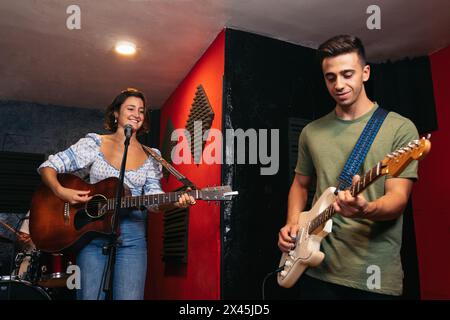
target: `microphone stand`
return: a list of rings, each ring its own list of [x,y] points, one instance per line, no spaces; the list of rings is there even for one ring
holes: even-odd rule
[[[119,182],[117,186],[116,193],[114,208],[114,212],[112,218],[112,232],[109,243],[103,248],[103,254],[108,255],[103,286],[103,290],[105,293],[105,300],[113,300],[113,283],[116,255],[118,240],[119,213],[121,206],[121,199],[123,191],[124,174],[125,172],[127,154],[131,136],[132,129],[130,125],[126,125],[124,129],[125,133],[124,152],[121,165],[119,176]]]

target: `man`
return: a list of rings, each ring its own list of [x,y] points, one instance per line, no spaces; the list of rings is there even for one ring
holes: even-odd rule
[[[355,198],[347,191],[340,191],[333,205],[337,213],[333,218],[333,230],[322,242],[321,250],[325,253],[325,260],[317,267],[308,269],[299,281],[301,296],[307,299],[383,299],[401,295],[403,274],[400,257],[400,251],[402,235],[402,213],[407,203],[412,188],[413,180],[417,178],[417,161],[413,161],[398,177],[382,177]],[[288,211],[286,225],[280,230],[278,245],[283,252],[287,252],[294,247],[294,238],[297,234],[299,213],[304,210],[307,199],[307,191],[312,180],[316,178],[316,191],[313,203],[328,187],[337,185],[337,180],[356,142],[368,121],[378,105],[367,97],[364,84],[370,77],[370,66],[366,64],[364,47],[359,39],[353,36],[343,35],[331,38],[321,45],[318,50],[325,81],[329,92],[336,102],[334,111],[308,124],[301,133],[299,140],[298,162],[295,170],[296,174],[288,195]],[[391,111],[384,121],[361,167],[359,174],[367,172],[388,154],[419,137],[413,122]],[[373,286],[367,283],[374,270],[379,272],[379,281]],[[358,174],[353,179],[354,184],[359,178]]]

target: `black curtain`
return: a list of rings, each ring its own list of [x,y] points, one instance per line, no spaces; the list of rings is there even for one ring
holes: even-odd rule
[[[276,40],[240,31],[228,29],[226,32],[223,113],[223,133],[227,129],[279,129],[280,139],[279,159],[280,166],[277,174],[264,176],[260,175],[260,165],[224,164],[222,181],[227,184],[232,182],[233,190],[239,190],[239,195],[230,207],[224,207],[222,222],[222,254],[221,295],[223,299],[258,299],[262,297],[261,287],[264,276],[278,267],[280,252],[277,246],[277,236],[279,228],[285,224],[288,192],[290,187],[288,161],[289,156],[288,143],[289,139],[288,124],[289,118],[298,118],[312,120],[325,114],[333,109],[333,102],[327,93],[318,64],[315,59],[315,50]],[[266,291],[266,298],[295,298],[296,294],[289,290],[280,289],[273,277],[267,280]]]
[[[431,71],[430,62],[428,57],[419,57],[412,59],[405,59],[398,61],[375,64],[371,64],[371,76],[366,86],[368,97],[376,101],[385,109],[397,112],[413,121],[421,135],[438,129],[437,118],[436,114]]]
[[[387,110],[394,111],[410,119],[416,126],[420,134],[429,133],[438,129],[433,90],[430,62],[428,57],[419,57],[412,59],[404,59],[399,61],[374,64],[371,64],[371,76],[366,86],[367,91],[370,98],[376,101]],[[420,286],[415,231],[412,207],[412,199],[410,199],[403,215],[403,238],[401,251],[401,255],[404,272],[404,292],[403,297],[406,299],[420,299]]]

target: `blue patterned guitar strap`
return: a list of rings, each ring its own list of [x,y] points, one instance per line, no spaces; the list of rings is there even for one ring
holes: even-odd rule
[[[379,106],[372,115],[361,134],[346,163],[338,179],[337,191],[346,189],[352,185],[352,177],[357,173],[367,154],[382,124],[388,113],[389,112]]]

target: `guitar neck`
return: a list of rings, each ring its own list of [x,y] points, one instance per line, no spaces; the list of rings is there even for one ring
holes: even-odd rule
[[[121,198],[121,203],[120,207],[123,208],[139,207],[146,206],[172,203],[178,201],[182,194],[187,193],[195,199],[200,199],[202,191],[200,190],[192,190],[187,192],[184,191],[155,194],[139,196],[129,196]],[[107,200],[107,210],[114,210],[115,208],[116,198],[111,198]]]
[[[356,196],[362,192],[372,183],[376,180],[383,175],[381,168],[382,163],[378,161],[377,165],[367,172],[359,181],[359,182],[353,185],[348,189],[352,196]],[[323,224],[328,220],[336,213],[334,209],[333,205],[330,205],[316,217],[312,220],[308,230],[310,234],[314,232],[317,228]]]

